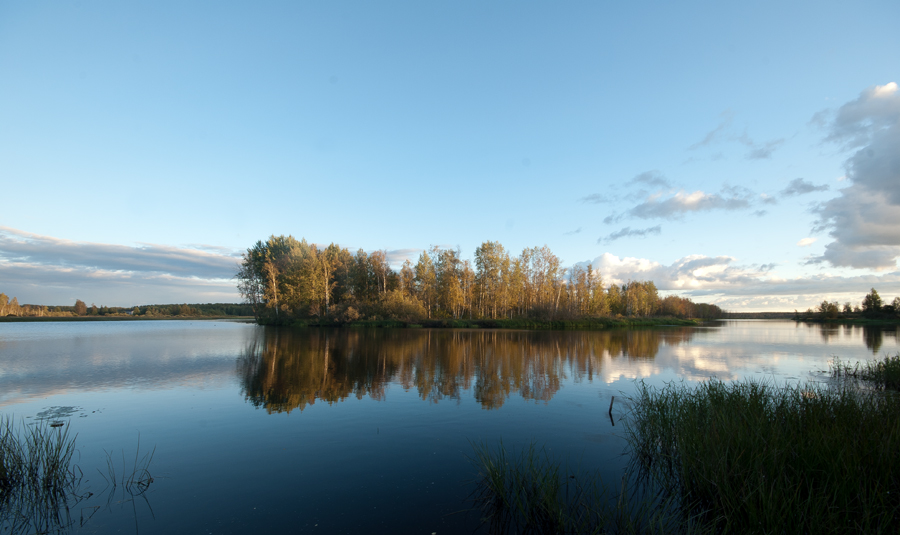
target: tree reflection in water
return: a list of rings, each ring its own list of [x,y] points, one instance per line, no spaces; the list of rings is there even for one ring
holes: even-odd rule
[[[408,390],[415,389],[423,401],[458,400],[469,389],[484,409],[499,408],[514,393],[529,401],[548,401],[556,394],[564,380],[593,380],[600,370],[603,358],[654,359],[661,345],[671,345],[689,341],[694,331],[690,328],[572,332],[484,330],[305,329],[301,330],[267,327],[245,350],[238,362],[238,374],[242,382],[242,393],[251,403],[272,413],[302,409],[318,400],[335,403],[353,396],[384,400],[389,382]]]

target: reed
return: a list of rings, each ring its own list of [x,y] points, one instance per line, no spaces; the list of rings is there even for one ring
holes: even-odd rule
[[[72,461],[75,451],[75,437],[69,435],[69,426],[53,427],[44,421],[16,426],[13,417],[5,416],[0,419],[0,532],[19,533],[45,533],[66,529],[73,524],[70,512],[75,505],[91,494],[80,490],[82,474]]]
[[[858,362],[852,366],[835,357],[831,365],[831,376],[837,378],[851,378],[864,381],[882,389],[900,390],[900,353],[893,356],[886,356],[881,360],[868,361],[862,364]]]
[[[715,379],[693,388],[674,384],[658,390],[641,383],[625,428],[634,470],[667,495],[677,499],[685,515],[695,515],[717,531],[731,533],[894,533],[900,520],[900,396],[840,384],[833,388],[816,385],[779,386],[753,381],[726,384]]]
[[[518,452],[508,450],[501,445],[493,449],[484,444],[473,445],[475,454],[472,460],[479,472],[473,499],[491,533],[562,534],[702,534],[711,532],[708,528],[690,519],[683,518],[667,497],[645,493],[625,476],[618,487],[605,486],[600,476],[553,460],[545,449],[532,443]]]

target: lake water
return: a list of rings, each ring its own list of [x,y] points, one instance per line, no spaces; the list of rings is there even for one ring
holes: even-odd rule
[[[473,330],[289,330],[223,321],[0,323],[0,413],[20,419],[69,422],[77,438],[76,464],[85,472],[82,488],[95,493],[71,509],[71,533],[466,533],[484,530],[470,500],[477,471],[470,462],[474,444],[503,445],[514,450],[533,442],[545,446],[554,458],[597,471],[614,483],[626,463],[621,421],[637,378],[658,386],[670,381],[698,382],[714,376],[724,380],[824,381],[832,357],[855,362],[898,352],[898,329],[807,325],[786,321],[722,321],[707,327],[580,332]],[[139,445],[141,455],[156,448],[150,469],[155,479],[146,494],[136,499],[106,485],[104,477],[110,452],[119,469],[132,465]],[[611,397],[615,396],[612,421],[608,414]]]

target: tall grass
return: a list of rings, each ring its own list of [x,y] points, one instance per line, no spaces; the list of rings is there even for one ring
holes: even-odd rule
[[[862,380],[883,389],[900,390],[900,353],[894,356],[885,356],[883,360],[868,361],[862,364],[858,362],[853,366],[843,362],[839,358],[835,357],[831,365],[831,375],[836,378],[850,378]]]
[[[475,453],[473,461],[480,473],[473,499],[493,534],[521,533],[528,534],[572,534],[705,533],[703,527],[678,515],[667,498],[645,494],[631,485],[626,475],[617,487],[607,487],[597,474],[584,471],[554,461],[544,448],[539,448],[533,443],[516,453],[507,451],[501,443],[495,450],[483,444],[473,445]]]
[[[778,386],[754,381],[728,384],[713,379],[694,388],[672,384],[659,390],[640,384],[631,415],[626,421],[626,437],[630,445],[634,469],[669,496],[677,498],[684,513],[697,515],[716,530],[729,533],[895,533],[900,521],[900,396],[874,391],[862,391],[845,385],[831,389],[820,386]]]
[[[900,524],[900,393],[889,390],[860,389],[853,383],[786,385],[752,381],[730,383],[713,380],[694,386],[673,383],[659,389],[639,383],[624,425],[631,463],[618,488],[606,486],[597,476],[581,475],[551,460],[545,451],[532,445],[518,454],[477,445],[475,460],[481,474],[476,499],[494,533],[734,533],[741,534],[896,533]]]
[[[66,529],[73,524],[70,512],[76,504],[91,494],[79,490],[82,477],[80,470],[71,462],[75,451],[75,437],[69,435],[69,426],[53,427],[45,421],[39,421],[31,425],[22,424],[18,428],[12,417],[3,416],[0,420],[0,532],[19,533],[47,533]]]

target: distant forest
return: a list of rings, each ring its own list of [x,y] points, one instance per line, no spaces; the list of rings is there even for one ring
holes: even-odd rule
[[[79,299],[72,306],[19,305],[17,297],[9,298],[5,293],[0,293],[0,317],[12,316],[25,317],[126,316],[134,317],[138,316],[157,317],[175,316],[188,317],[219,316],[254,316],[254,310],[250,305],[244,304],[223,303],[191,304],[167,304],[145,305],[131,307],[113,307],[90,305]]]
[[[518,256],[511,256],[499,242],[486,241],[475,250],[474,263],[461,259],[460,250],[435,247],[421,253],[415,265],[407,259],[398,272],[389,267],[386,250],[367,253],[361,249],[353,253],[334,244],[321,248],[290,236],[272,236],[267,240],[258,242],[245,253],[237,274],[238,290],[263,324],[286,324],[309,318],[338,323],[390,319],[411,322],[426,319],[507,319],[524,318],[547,321],[616,316],[638,317],[657,316],[712,319],[722,317],[722,310],[715,305],[699,303],[677,296],[660,297],[653,281],[631,281],[625,284],[604,286],[602,278],[592,265],[563,268],[558,257],[546,246],[527,248]]]

